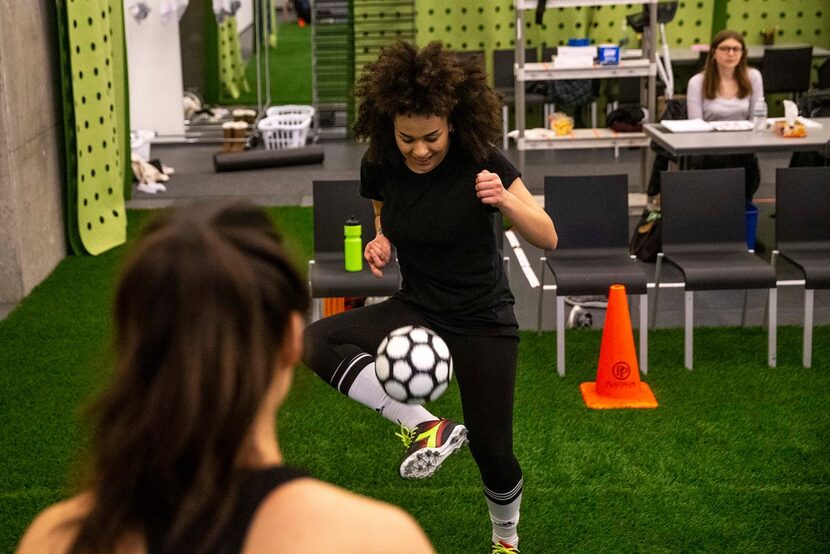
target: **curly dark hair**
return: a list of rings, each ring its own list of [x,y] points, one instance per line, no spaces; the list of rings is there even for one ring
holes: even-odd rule
[[[440,42],[434,41],[419,51],[414,45],[399,41],[383,48],[376,61],[366,66],[356,85],[355,94],[360,103],[357,119],[353,128],[356,138],[370,141],[366,159],[375,162],[389,161],[400,155],[394,136],[394,118],[399,115],[410,115],[446,117],[457,135],[461,148],[477,161],[483,160],[501,138],[501,98],[488,86],[484,67],[479,60],[460,57],[442,47]]]

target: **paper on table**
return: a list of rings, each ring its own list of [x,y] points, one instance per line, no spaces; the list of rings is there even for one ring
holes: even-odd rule
[[[749,131],[753,129],[753,123],[747,120],[723,120],[721,121],[714,121],[710,123],[712,128],[717,131]]]
[[[712,126],[707,122],[701,119],[693,119],[691,120],[663,120],[661,123],[666,129],[673,133],[696,132],[707,132],[713,130]]]

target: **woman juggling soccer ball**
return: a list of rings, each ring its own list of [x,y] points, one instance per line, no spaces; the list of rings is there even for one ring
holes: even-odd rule
[[[462,60],[435,41],[421,50],[400,41],[384,49],[377,60],[366,67],[355,88],[360,110],[354,128],[356,138],[368,140],[368,149],[361,162],[361,194],[374,203],[376,237],[367,244],[363,255],[374,275],[381,276],[395,248],[402,276],[402,288],[386,301],[321,319],[307,328],[304,362],[332,386],[396,424],[406,449],[398,474],[410,480],[430,477],[448,456],[467,443],[479,469],[492,524],[492,552],[518,552],[517,528],[523,486],[522,471],[512,449],[512,423],[518,344],[518,325],[493,223],[499,210],[525,239],[539,248],[555,248],[558,239],[552,221],[527,190],[517,169],[494,147],[501,138],[500,99],[487,85],[484,71],[475,60]],[[419,405],[398,403],[385,394],[375,375],[374,354],[388,332],[407,325],[420,325],[436,331],[450,348],[460,391],[465,424],[441,418]]]

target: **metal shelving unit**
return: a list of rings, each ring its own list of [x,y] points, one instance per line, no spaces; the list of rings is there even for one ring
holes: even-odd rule
[[[622,60],[619,65],[595,66],[588,68],[555,68],[547,61],[540,63],[525,63],[525,11],[537,9],[538,0],[514,0],[515,28],[515,118],[518,135],[516,139],[519,169],[524,171],[525,159],[524,152],[528,150],[637,147],[643,148],[643,180],[646,175],[649,139],[644,133],[618,133],[610,129],[576,129],[572,137],[540,138],[530,138],[525,135],[526,119],[525,84],[529,81],[573,79],[603,79],[637,77],[641,78],[641,104],[646,106],[650,115],[655,114],[656,82],[656,58],[657,0],[634,0],[623,2],[612,0],[547,0],[546,9],[616,5],[651,5],[647,37],[643,41],[643,58]]]

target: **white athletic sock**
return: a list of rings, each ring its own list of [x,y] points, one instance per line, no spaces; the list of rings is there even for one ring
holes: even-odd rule
[[[512,492],[501,494],[495,494],[491,491],[485,488],[486,493],[485,497],[488,506],[492,527],[492,542],[503,541],[514,547],[518,547],[519,538],[518,540],[517,528],[520,517],[520,508],[522,496],[521,490],[523,481],[520,480]],[[509,498],[515,494],[515,490],[520,492],[508,504],[500,504],[492,500],[490,496],[501,496]]]
[[[384,391],[376,377],[374,363],[369,363],[356,377],[348,391],[349,397],[374,410],[387,419],[397,424],[401,424],[412,429],[418,424],[426,421],[440,419],[433,415],[421,405],[400,403],[388,396]]]

